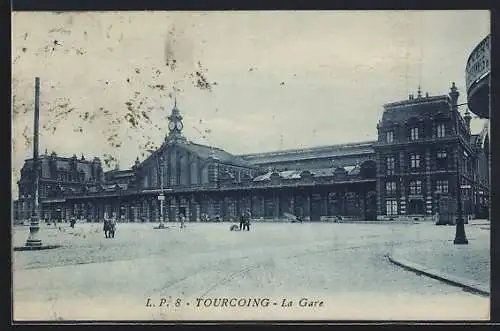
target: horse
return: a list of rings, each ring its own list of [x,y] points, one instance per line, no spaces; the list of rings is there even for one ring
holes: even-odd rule
[[[116,229],[116,224],[114,221],[110,220],[105,220],[104,222],[103,229],[105,234],[105,238],[114,238],[115,233]]]

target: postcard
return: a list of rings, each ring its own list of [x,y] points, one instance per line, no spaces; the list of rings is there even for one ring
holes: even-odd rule
[[[12,287],[13,321],[325,321],[351,321],[488,320],[490,316],[490,202],[489,155],[490,15],[488,11],[248,11],[14,12],[12,18]]]

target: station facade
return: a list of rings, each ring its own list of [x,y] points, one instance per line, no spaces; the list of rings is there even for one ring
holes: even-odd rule
[[[219,148],[189,141],[183,134],[183,120],[176,104],[168,118],[168,133],[162,146],[141,162],[138,158],[131,169],[103,172],[98,157],[89,162],[84,159],[58,157],[55,153],[42,155],[39,160],[41,217],[47,220],[64,220],[75,217],[91,222],[102,222],[105,216],[115,216],[125,222],[157,222],[162,218],[166,221],[177,221],[180,214],[184,214],[188,221],[196,222],[218,216],[223,220],[236,219],[245,209],[250,209],[254,220],[280,220],[286,212],[300,217],[306,221],[318,221],[335,219],[339,217],[361,220],[413,217],[430,218],[437,212],[442,211],[451,214],[455,212],[453,201],[457,177],[461,179],[468,196],[466,211],[470,214],[479,214],[488,204],[489,191],[488,146],[487,130],[475,135],[470,133],[470,118],[460,116],[456,106],[458,93],[453,85],[450,94],[433,97],[418,95],[407,100],[385,105],[382,120],[377,124],[378,140],[345,144],[241,155],[233,155]],[[27,219],[31,212],[29,204],[33,188],[33,159],[27,159],[21,173],[19,184],[20,198],[14,202],[14,219]],[[453,160],[458,157],[464,172],[458,173]]]

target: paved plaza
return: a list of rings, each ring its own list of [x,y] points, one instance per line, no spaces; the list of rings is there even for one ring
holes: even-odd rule
[[[461,288],[403,269],[387,260],[388,254],[417,259],[419,263],[433,263],[435,267],[443,266],[448,273],[489,285],[489,231],[487,226],[472,224],[465,225],[470,245],[462,246],[453,245],[455,226],[439,226],[429,223],[411,224],[269,223],[254,222],[250,232],[229,232],[229,223],[191,223],[183,230],[177,223],[167,223],[168,229],[154,230],[155,224],[119,224],[115,239],[105,239],[101,224],[77,224],[74,230],[64,223],[59,227],[43,225],[40,233],[44,244],[60,244],[60,248],[43,251],[15,251],[13,257],[14,319],[89,320],[93,319],[116,320],[175,320],[224,319],[228,320],[315,319],[464,320],[484,320],[489,318],[489,298],[465,291]],[[23,246],[29,231],[25,226],[13,228],[13,246]],[[224,297],[228,306],[220,307]],[[232,298],[236,307],[229,307]]]

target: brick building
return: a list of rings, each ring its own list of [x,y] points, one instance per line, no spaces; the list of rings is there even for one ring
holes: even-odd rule
[[[458,152],[463,170],[461,174],[463,185],[471,185],[470,193],[464,192],[468,213],[479,213],[488,203],[487,149],[488,138],[484,131],[477,135],[471,135],[469,127],[470,117],[460,117],[456,109],[457,92],[454,86],[450,95],[432,97],[420,95],[405,101],[387,104],[378,127],[379,141],[373,141],[241,155],[234,155],[221,149],[192,142],[184,137],[182,118],[176,104],[168,118],[168,133],[162,146],[142,161],[137,159],[131,169],[116,169],[103,173],[98,158],[89,161],[45,155],[40,158],[45,169],[55,169],[53,173],[42,170],[40,203],[43,217],[65,219],[76,216],[92,222],[102,221],[105,215],[115,215],[129,222],[147,221],[156,222],[160,220],[162,200],[165,221],[176,221],[181,212],[190,221],[199,221],[203,214],[212,217],[218,215],[227,220],[239,216],[243,210],[250,208],[255,219],[280,219],[284,213],[292,213],[312,222],[338,217],[371,220],[378,218],[410,216],[429,217],[438,209],[452,211],[457,178],[454,160]],[[16,203],[18,211],[14,217],[27,219],[30,210],[24,204],[29,201],[32,161],[27,159],[19,180],[20,198]],[[455,133],[459,128],[459,139]]]
[[[437,96],[422,95],[420,89],[416,97],[410,95],[408,100],[386,104],[382,118],[378,125],[378,140],[374,147],[377,155],[377,182],[378,214],[390,217],[397,215],[414,215],[429,216],[439,213],[442,223],[454,223],[457,205],[457,193],[460,188],[464,213],[470,215],[477,214],[485,217],[484,209],[487,204],[489,172],[488,163],[488,136],[485,130],[477,135],[472,135],[470,131],[471,116],[467,111],[463,117],[459,114],[457,102],[459,93],[454,83],[449,94]]]
[[[39,199],[44,205],[42,217],[49,219],[62,219],[63,217],[61,208],[57,207],[66,199],[64,197],[81,191],[87,185],[95,185],[104,183],[104,174],[99,157],[91,160],[86,160],[83,155],[79,158],[75,155],[72,157],[62,157],[53,152],[49,155],[46,151],[39,159]],[[19,220],[28,219],[31,214],[34,177],[33,166],[33,159],[26,159],[21,171],[21,177],[17,184],[19,189],[19,199],[13,202],[14,220]]]

